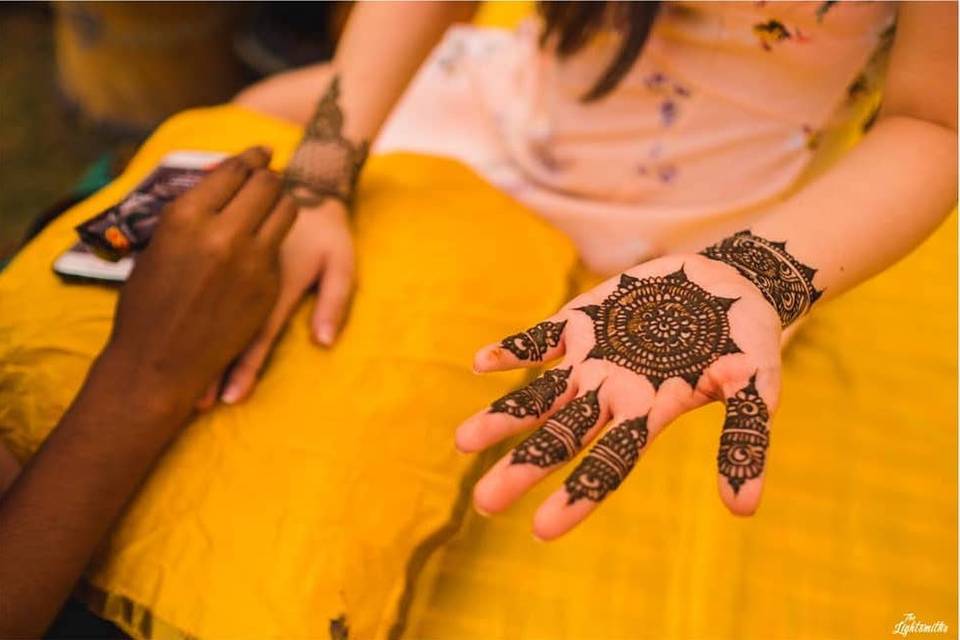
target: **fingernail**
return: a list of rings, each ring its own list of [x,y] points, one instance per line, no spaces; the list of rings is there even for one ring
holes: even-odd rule
[[[332,323],[323,323],[316,329],[316,337],[317,341],[326,346],[332,346],[335,339],[335,328]]]
[[[230,384],[223,392],[221,395],[221,400],[227,404],[234,404],[239,400],[240,392],[238,385]]]
[[[491,518],[492,514],[484,510],[475,503],[474,504],[474,510],[481,516],[485,518]]]

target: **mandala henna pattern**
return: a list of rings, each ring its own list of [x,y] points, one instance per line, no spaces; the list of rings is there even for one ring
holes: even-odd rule
[[[352,198],[360,171],[367,157],[369,146],[365,140],[356,145],[343,135],[344,115],[338,103],[340,94],[339,75],[333,77],[329,87],[321,99],[284,174],[286,190],[302,206],[314,206],[329,196],[348,204]]]
[[[601,411],[598,396],[599,388],[576,398],[548,420],[546,424],[527,438],[514,449],[510,464],[532,464],[542,468],[549,467],[572,458],[580,450],[584,436],[598,423]]]
[[[617,489],[636,463],[648,437],[646,416],[623,421],[605,434],[600,439],[565,482],[565,487],[568,494],[568,505],[585,498],[598,503],[610,492]]]
[[[782,326],[786,327],[809,310],[813,303],[822,295],[822,291],[816,290],[812,283],[816,270],[801,263],[786,251],[786,242],[771,242],[745,229],[704,250],[701,254],[709,258],[727,263],[737,269],[739,273],[754,284],[777,312],[781,319]]]
[[[727,312],[736,300],[713,295],[688,279],[682,268],[671,274],[640,279],[623,274],[617,287],[601,304],[577,308],[592,318],[596,343],[587,356],[615,363],[646,377],[656,390],[667,379],[679,377],[695,388],[700,377],[710,365],[723,355],[742,352],[730,337]]]
[[[490,409],[490,413],[506,413],[517,418],[524,418],[530,416],[539,416],[546,412],[560,395],[567,389],[568,379],[572,371],[572,366],[565,369],[556,369],[548,370],[529,384],[512,392],[493,402]]]
[[[536,361],[542,361],[549,348],[553,348],[559,344],[566,321],[558,322],[543,321],[526,331],[509,336],[501,342],[501,347],[509,351],[519,360]]]
[[[769,444],[769,434],[767,429],[769,414],[767,407],[757,392],[754,375],[748,384],[726,402],[726,416],[720,441],[720,446],[717,460],[719,473],[725,476],[734,493],[738,493],[741,487],[746,481],[757,477],[763,472],[766,450]]]

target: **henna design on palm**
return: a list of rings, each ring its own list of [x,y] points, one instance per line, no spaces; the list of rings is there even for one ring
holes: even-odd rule
[[[759,477],[764,467],[766,450],[769,445],[769,435],[767,427],[769,420],[769,410],[756,389],[754,374],[747,385],[726,401],[726,416],[720,441],[720,448],[717,456],[719,473],[724,476],[736,495],[747,480]]]
[[[565,369],[553,369],[545,372],[526,386],[520,388],[493,402],[490,409],[490,413],[505,413],[517,418],[538,417],[546,412],[560,395],[567,389],[568,379],[572,371],[572,366]]]
[[[637,462],[641,451],[647,443],[647,417],[643,417],[625,420],[604,434],[564,483],[569,496],[567,504],[573,504],[581,499],[588,499],[595,502],[601,501],[608,493],[618,488]]]
[[[814,288],[812,283],[816,270],[800,262],[786,251],[786,242],[771,242],[745,229],[702,251],[702,255],[731,265],[744,277],[753,283],[781,317],[781,327],[787,327],[810,309],[823,292]]]
[[[366,160],[369,148],[369,143],[365,139],[355,144],[343,135],[344,115],[339,105],[340,87],[340,75],[335,75],[320,101],[284,174],[287,191],[303,206],[315,206],[328,197],[336,198],[347,204],[351,201],[360,171]]]
[[[682,268],[665,276],[655,276],[639,279],[622,273],[618,287],[599,305],[590,305],[578,308],[592,319],[596,343],[586,357],[605,360],[629,369],[647,378],[656,391],[666,379],[680,377],[695,389],[701,374],[722,355],[742,352],[731,338],[727,312],[736,300],[713,295],[689,279]]]
[[[559,344],[566,321],[558,322],[544,321],[525,331],[507,337],[501,342],[501,346],[520,360],[533,361],[541,361],[549,349]]]
[[[581,449],[584,436],[598,423],[601,413],[598,395],[600,387],[576,398],[548,420],[545,425],[519,444],[512,453],[511,464],[532,464],[542,468],[549,467],[572,458]]]

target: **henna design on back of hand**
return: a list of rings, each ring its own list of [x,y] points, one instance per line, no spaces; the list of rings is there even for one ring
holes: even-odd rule
[[[817,270],[801,263],[786,251],[786,242],[771,242],[745,229],[700,252],[709,258],[727,263],[735,268],[744,277],[752,282],[778,313],[784,328],[806,313],[823,292],[814,288],[812,281]]]
[[[727,312],[736,300],[715,296],[688,279],[682,267],[674,273],[640,279],[622,273],[618,287],[600,304],[577,308],[592,318],[596,343],[587,356],[612,362],[646,377],[656,391],[666,379],[680,377],[695,389],[702,373],[722,355],[742,352],[731,338]]]
[[[514,449],[510,464],[532,464],[542,468],[549,467],[572,458],[581,449],[583,438],[598,422],[601,412],[598,395],[598,388],[576,398],[547,420],[546,424],[523,441]]]
[[[742,485],[748,480],[758,477],[763,471],[766,451],[769,444],[769,435],[767,427],[769,420],[769,410],[756,389],[754,375],[748,384],[726,401],[726,416],[721,436],[718,457],[718,470],[721,475],[725,476],[734,493],[738,493]]]
[[[506,337],[501,343],[501,347],[509,351],[519,360],[534,361],[541,361],[548,350],[559,344],[566,321],[556,322],[544,321],[525,331]]]
[[[548,370],[529,384],[516,390],[493,402],[490,409],[490,413],[506,413],[517,418],[522,418],[530,416],[538,417],[547,411],[561,394],[567,389],[568,379],[572,371],[572,366],[565,369],[556,369]]]
[[[284,174],[287,190],[301,206],[315,206],[329,196],[348,204],[352,198],[360,171],[367,157],[369,145],[365,139],[356,144],[343,136],[344,116],[338,102],[340,94],[339,75],[335,75],[320,101]]]
[[[617,489],[635,465],[648,438],[647,417],[643,417],[625,420],[604,434],[564,483],[569,496],[567,504],[572,504],[581,499],[588,499],[598,503],[609,493]]]

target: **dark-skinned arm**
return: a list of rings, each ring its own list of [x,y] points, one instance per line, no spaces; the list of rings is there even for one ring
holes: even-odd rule
[[[163,451],[187,422],[205,389],[257,332],[277,296],[279,246],[296,217],[296,206],[288,196],[282,196],[281,179],[266,168],[270,153],[256,147],[226,161],[194,189],[169,206],[149,248],[141,256],[119,299],[114,329],[106,347],[93,364],[83,386],[58,425],[0,499],[0,637],[37,637],[44,632],[106,535]]]

